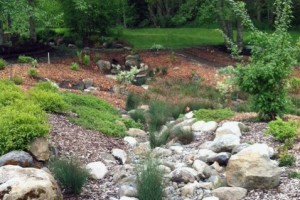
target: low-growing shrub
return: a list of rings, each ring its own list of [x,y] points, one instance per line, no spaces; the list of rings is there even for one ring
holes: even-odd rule
[[[46,91],[38,89],[32,89],[29,93],[29,98],[36,103],[39,104],[44,111],[52,113],[62,113],[68,110],[68,106],[61,95],[55,92],[50,91]]]
[[[61,159],[56,159],[52,160],[49,164],[49,168],[52,173],[53,171],[53,173],[55,177],[67,192],[78,195],[80,194],[84,185],[87,181],[89,174],[89,173],[85,168],[80,165],[80,163],[73,159],[59,158]]]
[[[300,78],[295,78],[295,77],[289,80],[288,88],[288,91],[291,92],[296,93],[300,91]]]
[[[21,85],[23,82],[23,78],[19,76],[14,76],[12,79],[13,82],[17,85]]]
[[[58,92],[58,87],[53,83],[49,81],[44,81],[46,82],[40,82],[35,85],[34,88],[40,90],[52,92]]]
[[[129,111],[137,108],[137,107],[140,103],[141,101],[141,97],[134,93],[129,93],[126,100],[126,110]]]
[[[78,71],[79,69],[79,65],[80,64],[76,63],[73,62],[70,67],[70,69],[74,71]]]
[[[82,62],[83,52],[82,51],[78,51],[77,50],[76,55],[78,59],[78,62],[82,63],[80,62]]]
[[[285,153],[287,154],[284,154],[280,155],[279,162],[279,166],[290,166],[294,165],[294,164],[296,161],[296,159],[293,155],[289,154]]]
[[[144,124],[146,123],[146,114],[143,110],[139,109],[137,109],[133,112],[130,112],[129,114],[132,119],[136,122],[138,122]]]
[[[21,55],[18,57],[18,61],[21,63],[27,63],[32,64],[30,63],[34,62],[35,59],[29,56]]]
[[[142,123],[134,121],[135,120],[128,118],[130,119],[126,118],[122,118],[122,120],[121,120],[125,125],[127,129],[131,128],[135,128],[142,129],[144,128],[144,125]]]
[[[201,109],[194,112],[195,116],[198,120],[209,121],[217,121],[217,122],[228,119],[234,116],[234,112],[228,109],[218,109],[214,110],[208,109]]]
[[[7,65],[7,63],[4,59],[0,58],[0,70],[5,69],[5,68]]]
[[[29,74],[27,75],[31,78],[37,78],[38,76],[38,71],[34,68],[30,68],[27,73]]]
[[[291,179],[291,178],[295,178],[300,179],[300,173],[296,171],[293,171],[289,173],[288,177]]]
[[[137,184],[138,196],[139,200],[162,200],[163,198],[163,177],[161,173],[158,168],[158,163],[150,158],[148,158],[148,159],[145,163],[140,173],[137,177]]]
[[[0,108],[6,106],[14,104],[17,100],[24,100],[25,98],[24,94],[22,92],[19,88],[15,86],[13,82],[6,80],[1,80],[0,83]]]
[[[75,123],[89,129],[93,129],[108,135],[117,137],[121,137],[125,136],[126,126],[121,124],[117,124],[118,120],[122,122],[122,118],[119,115],[117,110],[112,107],[109,103],[105,101],[92,96],[75,94],[71,93],[63,93],[64,99],[70,107],[73,112],[77,113],[79,117],[71,117],[70,120]]]
[[[0,142],[0,155],[1,155],[13,150],[20,150],[25,149],[34,138],[47,135],[49,131],[46,114],[43,111],[38,105],[30,101],[20,100],[16,100],[13,104],[0,108]]]
[[[90,55],[84,54],[83,58],[82,59],[83,64],[87,66],[90,65]]]
[[[166,67],[162,67],[162,75],[167,75],[168,73],[168,68]]]
[[[277,139],[282,142],[283,142],[287,139],[290,139],[295,137],[297,133],[297,129],[299,125],[294,121],[290,121],[284,122],[282,119],[278,118],[277,119],[268,123],[268,128],[266,132],[267,134],[271,134]]]

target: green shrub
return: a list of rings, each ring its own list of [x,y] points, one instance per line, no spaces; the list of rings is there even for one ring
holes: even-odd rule
[[[295,178],[300,179],[300,173],[295,171],[293,171],[289,173],[288,177],[291,178]]]
[[[78,71],[79,69],[79,65],[80,64],[76,63],[73,62],[70,67],[70,69],[74,71]]]
[[[144,125],[141,123],[137,121],[137,122],[132,119],[122,118],[122,120],[121,120],[125,125],[127,129],[131,128],[135,128],[142,129],[144,128]]]
[[[110,104],[103,100],[101,100],[93,96],[81,95],[70,93],[63,93],[64,99],[70,106],[72,111],[78,114],[79,117],[72,117],[69,119],[73,122],[86,128],[96,130],[105,134],[112,136],[121,137],[125,136],[126,126],[121,124],[117,124],[118,120],[122,122],[122,118],[119,115],[117,110],[113,108]]]
[[[84,185],[87,181],[89,174],[89,173],[85,168],[80,165],[81,164],[73,159],[68,160],[64,158],[65,159],[55,159],[49,163],[49,167],[50,171],[54,174],[55,177],[67,192],[78,195],[80,194]]]
[[[168,73],[168,68],[166,67],[162,67],[162,75],[167,75]]]
[[[57,86],[53,85],[55,84],[50,82],[51,81],[46,81],[44,82],[40,82],[35,85],[34,88],[40,90],[52,92],[58,92],[58,90]]]
[[[129,114],[132,119],[136,122],[138,122],[144,124],[146,123],[146,114],[143,110],[139,109],[137,109],[133,112],[130,112]]]
[[[23,78],[19,76],[14,76],[12,79],[13,82],[17,85],[21,85],[23,82]]]
[[[134,109],[137,108],[137,107],[140,103],[141,101],[141,97],[136,94],[132,93],[129,93],[126,100],[126,110],[129,111]]]
[[[13,150],[18,150],[25,149],[34,138],[47,135],[49,131],[49,128],[47,122],[47,118],[45,114],[40,107],[36,104],[32,102],[23,100],[15,100],[14,104],[4,107],[0,108],[0,142],[0,155],[1,155]]]
[[[3,81],[0,81],[0,108],[6,106],[14,104],[17,100],[21,100],[25,99],[25,97],[20,88],[16,87],[13,82],[5,80],[1,80]]]
[[[27,63],[32,64],[30,63],[34,62],[35,59],[29,56],[21,55],[18,57],[18,61],[21,63]]]
[[[77,51],[76,54],[77,57],[79,62],[81,63],[82,62],[83,52],[81,51]]]
[[[89,64],[90,66],[90,55],[85,54],[83,57],[82,61],[84,65],[88,66]]]
[[[4,59],[0,58],[0,70],[4,69],[7,65],[7,63]]]
[[[163,198],[163,176],[159,170],[158,167],[158,163],[155,161],[149,158],[145,163],[145,165],[142,169],[140,173],[137,177],[137,184],[138,196],[139,200],[162,200]]]
[[[60,94],[50,91],[46,91],[38,89],[32,89],[29,93],[29,98],[36,103],[39,104],[44,111],[52,113],[62,113],[68,110],[68,106],[65,102],[63,98]]]
[[[300,91],[300,78],[295,78],[295,77],[291,79],[290,78],[289,83],[288,90],[291,92],[295,92],[295,93]]]
[[[31,78],[37,78],[38,76],[38,71],[34,68],[30,68],[28,71],[28,76]]]
[[[220,122],[220,121],[228,119],[234,116],[234,112],[228,109],[218,109],[214,110],[208,109],[201,109],[194,112],[195,116],[198,120],[209,121],[215,121]]]
[[[171,134],[177,138],[178,138],[178,139],[182,144],[187,145],[185,144],[190,144],[193,140],[193,134],[192,129],[190,129],[182,127],[176,127]]]
[[[294,165],[295,161],[296,163],[296,158],[292,155],[290,154],[282,154],[280,157],[279,162],[279,166],[290,166]]]
[[[292,121],[284,122],[282,119],[278,118],[277,119],[268,123],[268,129],[266,132],[267,134],[271,134],[277,139],[282,142],[288,139],[294,138],[297,134],[298,125],[297,124],[295,121]]]

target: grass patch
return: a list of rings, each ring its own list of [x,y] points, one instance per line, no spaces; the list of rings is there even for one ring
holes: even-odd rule
[[[201,109],[194,112],[195,116],[198,120],[209,121],[213,121],[220,122],[220,121],[228,119],[234,116],[234,112],[228,109],[218,109],[214,110],[208,109]]]

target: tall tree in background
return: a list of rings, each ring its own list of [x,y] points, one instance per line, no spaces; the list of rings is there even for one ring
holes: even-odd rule
[[[29,17],[29,31],[30,39],[34,42],[38,41],[37,40],[36,27],[35,10],[35,2],[36,4],[35,0],[28,0],[28,1],[30,8],[31,11]]]

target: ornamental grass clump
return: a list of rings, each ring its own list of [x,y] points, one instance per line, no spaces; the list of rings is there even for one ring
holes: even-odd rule
[[[80,165],[80,163],[73,158],[69,159],[63,158],[56,159],[58,158],[55,159],[49,162],[49,167],[50,171],[54,174],[55,177],[66,191],[69,193],[73,194],[78,195],[81,193],[83,187],[87,181],[89,174],[89,172],[85,168]]]
[[[138,196],[139,200],[162,200],[163,198],[163,176],[161,172],[159,170],[157,161],[152,159],[153,158],[148,158],[145,162],[142,169],[138,174],[137,177],[137,184]]]

